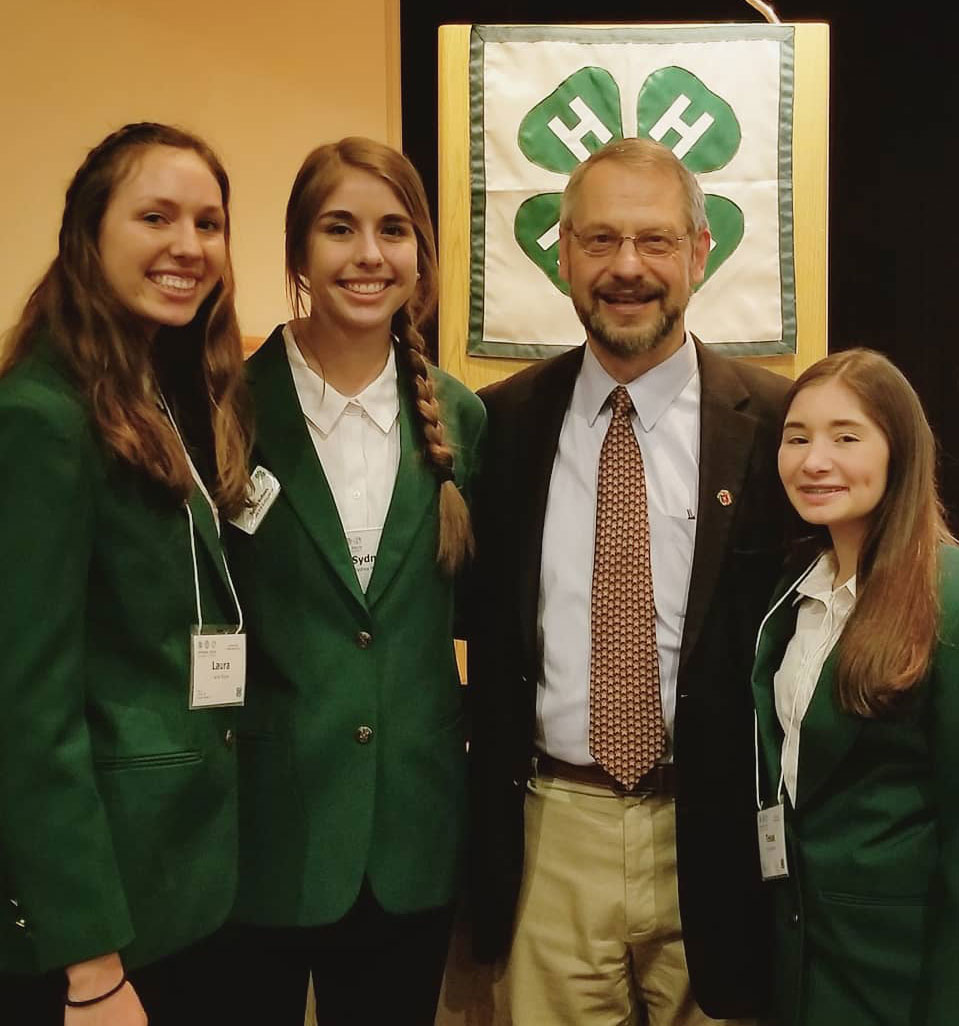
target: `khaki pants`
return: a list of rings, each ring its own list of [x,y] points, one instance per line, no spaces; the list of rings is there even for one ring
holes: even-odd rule
[[[525,812],[526,830],[525,869],[519,904],[516,934],[502,986],[506,1009],[513,1026],[636,1026],[704,1026],[716,1022],[702,1012],[691,995],[680,924],[676,870],[675,809],[672,798],[661,795],[621,795],[603,788],[542,775],[529,781]]]

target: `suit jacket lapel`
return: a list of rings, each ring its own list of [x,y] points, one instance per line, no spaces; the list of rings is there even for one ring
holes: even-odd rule
[[[767,788],[760,790],[766,805],[776,802],[775,792],[780,772],[781,751],[784,738],[776,707],[773,678],[781,664],[786,647],[795,630],[796,610],[794,602],[797,593],[791,588],[785,595],[779,596],[760,626],[752,677],[752,688],[759,735],[762,760],[766,770]]]
[[[248,364],[251,387],[257,408],[261,413],[257,420],[257,447],[263,457],[265,466],[276,474],[290,505],[322,556],[357,603],[365,609],[366,601],[356,575],[335,502],[315,451],[296,392],[286,355],[281,328],[277,328]]]
[[[583,358],[585,344],[554,359],[543,371],[520,408],[516,423],[517,435],[515,442],[523,457],[516,462],[519,471],[513,495],[503,497],[502,501],[515,503],[517,508],[517,525],[522,534],[518,551],[528,557],[520,574],[520,617],[527,666],[538,667],[539,660],[537,627],[544,519],[553,464],[556,455],[561,428]]]
[[[411,401],[401,387],[399,416],[401,455],[393,493],[366,596],[366,602],[371,608],[382,595],[404,561],[415,535],[438,493],[438,486],[435,476],[422,456]]]
[[[812,799],[823,784],[834,772],[858,737],[865,722],[863,718],[846,712],[840,707],[835,685],[835,674],[838,661],[838,645],[829,654],[824,665],[802,724],[800,741],[796,808],[800,809]]]
[[[696,342],[701,378],[700,470],[698,514],[693,562],[680,659],[680,674],[699,636],[716,587],[732,523],[735,517],[753,445],[756,419],[742,411],[750,394],[725,358],[710,353]],[[718,498],[720,492],[728,492],[733,501],[725,506]]]
[[[835,646],[825,662],[801,726],[795,807],[799,809],[806,805],[834,772],[857,738],[863,726],[864,719],[844,712],[840,707],[835,687],[835,677],[839,646]],[[761,629],[752,681],[753,692],[766,769],[774,788],[780,772],[781,751],[784,735],[776,710],[773,677],[780,667],[787,646],[795,631],[798,608],[795,602],[796,592],[793,586],[765,621]]]
[[[201,540],[208,552],[217,574],[225,590],[232,600],[232,590],[227,579],[222,546],[212,511],[207,501],[198,488],[194,488],[189,498],[189,505],[192,516],[195,533]]]

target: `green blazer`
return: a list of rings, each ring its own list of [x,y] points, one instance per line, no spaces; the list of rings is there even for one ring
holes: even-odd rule
[[[230,529],[231,563],[247,617],[251,640],[251,680],[241,726],[241,867],[236,919],[264,925],[315,925],[337,921],[353,906],[365,873],[380,904],[394,914],[441,906],[453,898],[461,862],[465,821],[465,742],[462,700],[453,647],[453,583],[437,568],[438,485],[419,450],[413,413],[402,388],[399,418],[401,453],[397,477],[372,576],[365,596],[359,586],[336,507],[308,432],[287,361],[280,327],[248,362],[258,437],[253,459],[280,479],[282,491],[253,536]],[[456,484],[466,490],[474,474],[486,422],[482,404],[470,391],[440,370],[433,370],[445,424],[456,447]]]
[[[931,669],[905,712],[885,719],[866,719],[848,714],[839,707],[834,684],[837,650],[829,655],[802,723],[795,809],[786,798],[788,879],[767,884],[776,894],[777,1026],[953,1026],[959,1007],[959,619],[959,548],[941,549],[941,634]],[[775,709],[773,679],[795,627],[797,608],[794,584],[778,596],[760,631],[752,683],[758,720],[764,806],[775,802],[783,737]]]
[[[0,598],[0,972],[40,972],[120,949],[128,968],[152,962],[209,934],[225,919],[235,894],[236,781],[232,710],[189,711],[190,628],[197,618],[186,512],[140,472],[106,454],[83,401],[44,340],[0,381],[0,471],[4,477],[0,509],[0,564],[5,578]],[[203,613],[210,622],[236,622],[215,527],[205,500],[193,498],[191,506],[199,538],[196,545]]]

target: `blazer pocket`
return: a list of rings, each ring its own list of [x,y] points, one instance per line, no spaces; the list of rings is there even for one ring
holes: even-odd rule
[[[195,764],[203,760],[202,753],[194,750],[187,750],[174,752],[149,754],[111,758],[103,758],[95,760],[95,766],[99,771],[107,773],[129,770],[140,770],[159,769],[168,767]]]
[[[892,895],[860,894],[832,891],[820,891],[820,896],[824,901],[836,904],[852,906],[911,907],[925,907],[928,902],[928,895],[924,893],[915,895]]]

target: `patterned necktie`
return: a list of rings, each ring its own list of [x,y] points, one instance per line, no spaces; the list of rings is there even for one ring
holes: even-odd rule
[[[628,789],[654,766],[664,751],[666,738],[661,706],[655,612],[650,556],[646,489],[642,455],[629,418],[633,405],[626,388],[618,385],[608,397],[613,413],[599,458],[595,542],[591,603],[590,705],[589,750],[596,762]]]

